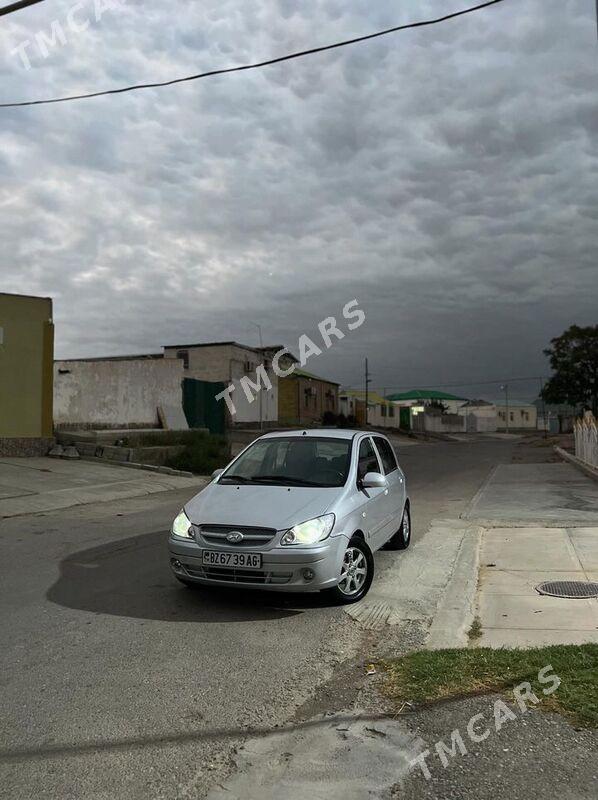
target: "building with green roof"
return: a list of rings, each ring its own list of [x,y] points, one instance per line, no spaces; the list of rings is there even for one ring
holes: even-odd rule
[[[468,398],[457,396],[446,392],[429,389],[416,389],[406,392],[387,395],[387,399],[394,402],[409,401],[430,401],[434,400],[445,401],[456,401],[465,402]]]

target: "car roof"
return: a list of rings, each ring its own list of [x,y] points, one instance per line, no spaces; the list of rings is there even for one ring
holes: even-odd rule
[[[269,432],[258,438],[290,437],[288,436],[326,438],[345,439],[349,440],[360,434],[369,434],[371,431],[354,429],[299,429]]]

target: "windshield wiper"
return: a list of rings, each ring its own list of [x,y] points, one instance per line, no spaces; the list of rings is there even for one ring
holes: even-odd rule
[[[219,482],[227,481],[230,480],[236,482],[248,483],[252,483],[254,480],[240,475],[234,474],[229,474],[227,475],[221,476]]]
[[[253,477],[252,481],[257,482],[266,481],[279,483],[285,485],[289,484],[293,485],[316,486],[320,485],[317,483],[299,478],[290,477],[278,475],[258,475]]]

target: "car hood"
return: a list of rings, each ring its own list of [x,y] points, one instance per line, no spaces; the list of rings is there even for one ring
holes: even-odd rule
[[[282,530],[299,523],[326,513],[343,490],[339,488],[290,487],[266,485],[235,485],[212,483],[185,505],[185,512],[193,524],[221,524],[226,525],[267,527]]]

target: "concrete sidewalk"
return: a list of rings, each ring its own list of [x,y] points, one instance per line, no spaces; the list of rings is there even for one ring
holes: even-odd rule
[[[523,529],[500,528],[483,531],[478,589],[477,611],[482,627],[482,636],[475,644],[494,647],[517,647],[598,642],[598,599],[569,599],[540,595],[534,587],[545,581],[587,581],[598,582],[598,528],[575,528],[571,529],[530,527]]]
[[[501,525],[505,527],[524,527],[539,524],[546,526],[563,527],[598,525],[598,485],[571,465],[562,463],[521,463],[499,465],[475,497],[462,517],[490,527]]]
[[[174,489],[189,488],[191,494],[205,486],[209,479],[201,477],[184,477],[128,468],[95,462],[62,460],[46,458],[1,458],[0,463],[0,518],[4,518],[50,511],[78,505],[142,496]]]
[[[535,588],[544,581],[598,582],[598,485],[568,464],[550,463],[499,465],[478,493],[463,516],[470,525],[473,520],[482,526],[476,612],[483,633],[473,644],[494,647],[517,647],[598,642],[598,599],[575,599],[557,598],[539,594]]]

